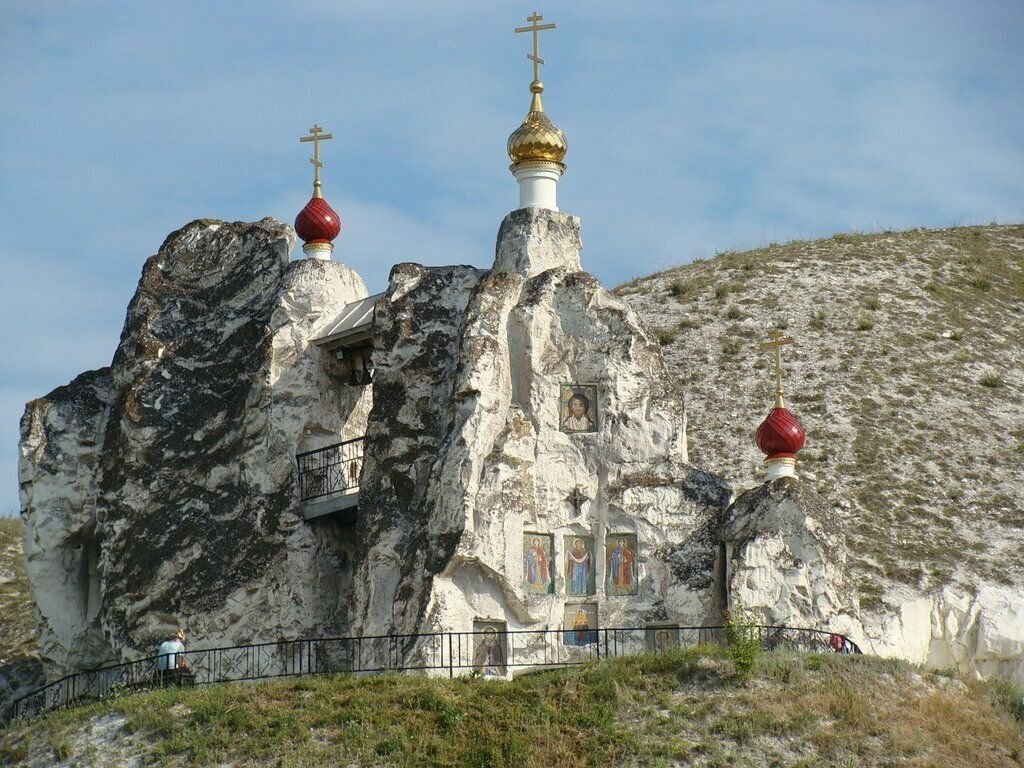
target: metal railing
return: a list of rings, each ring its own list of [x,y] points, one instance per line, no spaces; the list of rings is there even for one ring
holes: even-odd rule
[[[629,628],[561,629],[462,632],[306,639],[188,651],[183,653],[188,668],[162,675],[156,656],[66,676],[13,702],[8,721],[33,717],[54,710],[170,684],[208,684],[334,673],[372,673],[412,670],[451,676],[469,674],[505,677],[515,669],[572,666],[590,661],[706,644],[725,644],[725,627],[650,626]],[[756,632],[763,649],[787,648],[805,652],[861,653],[860,648],[846,636],[818,630],[775,626],[757,626]]]
[[[305,501],[343,493],[358,489],[364,454],[364,438],[360,437],[297,455],[298,475],[298,483],[301,501]]]

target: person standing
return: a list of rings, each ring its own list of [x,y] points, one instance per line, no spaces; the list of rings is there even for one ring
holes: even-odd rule
[[[184,644],[185,634],[183,629],[178,628],[158,647],[157,662],[157,668],[160,674],[161,686],[166,686],[177,681],[178,671],[188,669],[184,658],[185,648]]]

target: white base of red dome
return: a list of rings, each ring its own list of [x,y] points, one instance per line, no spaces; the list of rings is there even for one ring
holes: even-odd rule
[[[764,460],[767,470],[767,480],[770,481],[785,477],[797,477],[795,470],[796,462],[795,458],[787,457],[778,457],[774,458],[768,458]]]
[[[311,242],[303,245],[302,249],[307,257],[316,259],[329,260],[333,251],[333,244],[326,242]]]

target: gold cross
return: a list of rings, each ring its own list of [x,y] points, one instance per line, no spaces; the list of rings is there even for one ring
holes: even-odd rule
[[[535,11],[531,15],[527,17],[527,21],[531,22],[531,26],[525,27],[515,28],[515,33],[533,32],[533,54],[527,54],[527,58],[533,62],[533,81],[539,81],[539,65],[546,63],[539,56],[538,32],[542,30],[554,29],[557,26],[553,23],[545,24],[538,24],[544,17]]]
[[[776,400],[775,407],[780,408],[784,407],[783,401],[781,355],[781,347],[785,345],[794,344],[795,342],[793,338],[783,336],[781,332],[777,329],[772,332],[772,340],[758,345],[758,349],[765,350],[774,348],[775,354],[776,384]]]
[[[332,139],[333,135],[329,133],[323,135],[323,128],[316,123],[310,130],[311,135],[298,138],[300,142],[308,142],[312,141],[314,144],[314,156],[308,160],[314,165],[314,197],[321,197],[320,190],[321,184],[319,174],[319,169],[324,165],[319,159],[319,141],[324,140]]]

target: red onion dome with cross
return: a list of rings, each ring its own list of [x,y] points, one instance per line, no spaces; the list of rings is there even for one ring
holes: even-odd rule
[[[803,446],[805,442],[805,431],[790,411],[784,407],[774,407],[757,429],[755,440],[758,447],[769,459],[794,459],[795,455]]]
[[[313,196],[296,217],[294,227],[300,238],[307,244],[329,244],[339,235],[341,228],[340,217],[322,197]]]

